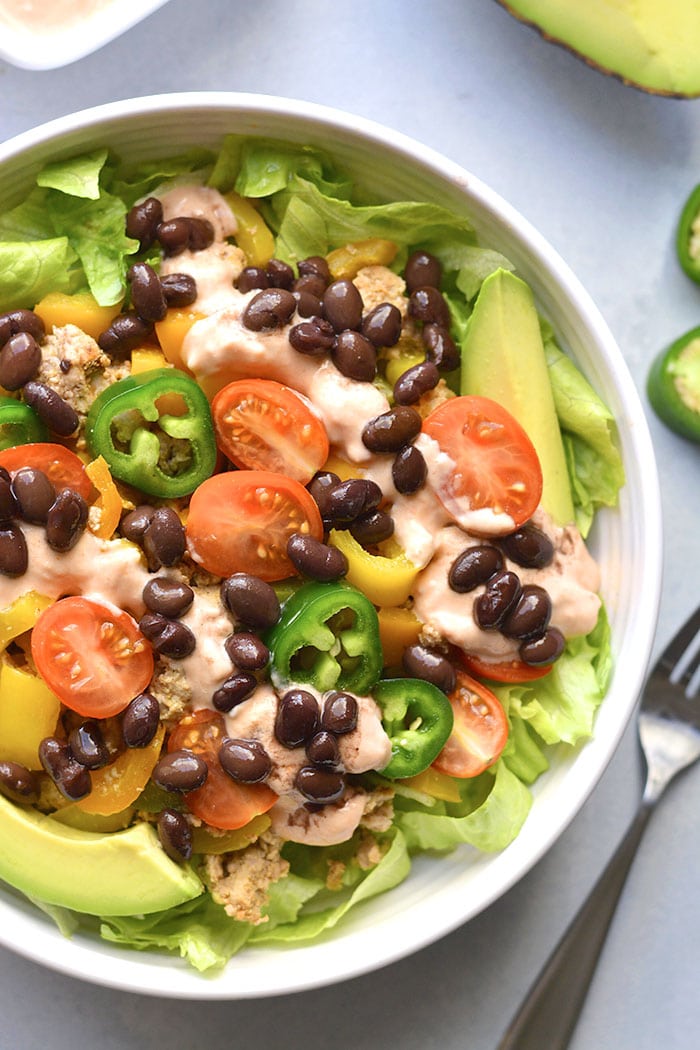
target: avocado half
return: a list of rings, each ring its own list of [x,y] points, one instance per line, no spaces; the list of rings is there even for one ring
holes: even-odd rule
[[[619,77],[625,83],[650,93],[675,97],[695,97],[700,95],[700,0],[497,0],[512,15],[536,28],[549,41],[564,46],[600,71]]]

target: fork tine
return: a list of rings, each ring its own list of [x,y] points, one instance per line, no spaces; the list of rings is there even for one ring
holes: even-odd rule
[[[698,648],[678,679],[676,684],[682,687],[685,693],[695,673],[700,665],[700,648]]]
[[[669,676],[700,630],[700,607],[694,614],[683,626],[671,640],[657,661],[655,670],[666,672]]]

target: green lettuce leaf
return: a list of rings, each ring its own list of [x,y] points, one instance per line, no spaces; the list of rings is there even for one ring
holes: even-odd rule
[[[70,291],[73,287],[70,269],[76,260],[76,254],[66,237],[60,236],[45,240],[24,242],[0,242],[0,312],[20,307],[31,307],[49,291]]]
[[[113,174],[105,183],[105,188],[123,201],[128,209],[136,202],[147,196],[157,189],[179,181],[196,181],[204,183],[208,181],[215,158],[215,154],[204,148],[194,148],[182,154],[142,164],[136,168],[117,165]]]
[[[38,174],[36,180],[37,186],[57,190],[66,195],[95,200],[100,197],[100,175],[108,156],[108,149],[102,149],[65,160],[54,161],[46,165]]]
[[[249,139],[231,135],[226,137],[210,179],[210,185],[224,192],[233,188],[241,195],[252,198],[268,197],[285,189],[296,176],[300,176],[314,184],[326,196],[347,198],[352,190],[352,182],[341,174],[327,155],[322,151],[308,145],[294,145],[264,138]]]

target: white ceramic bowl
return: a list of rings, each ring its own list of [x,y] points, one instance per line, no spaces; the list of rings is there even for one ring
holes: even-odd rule
[[[617,510],[600,512],[589,543],[602,568],[603,592],[612,625],[615,668],[611,686],[598,714],[594,738],[574,753],[560,754],[536,785],[534,806],[518,838],[497,855],[480,855],[467,847],[442,858],[418,857],[405,884],[355,910],[333,936],[310,946],[279,950],[250,949],[235,957],[219,976],[204,980],[175,958],[120,950],[82,935],[67,941],[42,914],[10,892],[0,890],[0,942],[55,969],[98,983],[149,994],[197,999],[234,999],[285,993],[327,984],[373,970],[429,944],[474,916],[502,895],[544,854],[579,810],[611,758],[638,698],[653,640],[659,601],[662,551],[660,501],[654,457],[645,418],[633,381],[606,325],[584,289],[559,256],[519,214],[475,176],[407,137],[360,118],[311,104],[270,97],[222,93],[186,94],[143,98],[106,105],[54,121],[0,146],[0,211],[19,200],[37,169],[49,159],[106,143],[131,160],[172,153],[192,144],[215,147],[226,132],[269,136],[323,146],[377,194],[387,199],[416,198],[440,203],[471,219],[483,242],[505,253],[532,287],[542,313],[551,321],[562,343],[616,415],[627,478]]]

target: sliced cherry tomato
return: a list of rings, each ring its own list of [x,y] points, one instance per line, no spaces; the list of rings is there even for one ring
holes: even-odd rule
[[[228,384],[212,400],[212,414],[218,447],[239,468],[265,470],[281,473],[305,485],[328,459],[329,443],[324,425],[302,396],[278,382],[262,379],[243,379]]]
[[[85,597],[71,596],[62,599],[47,608],[38,619],[32,631],[31,648],[33,658],[41,676],[50,688],[68,708],[88,717],[105,718],[121,712],[130,701],[147,687],[153,674],[154,662],[152,648],[140,631],[135,620],[125,612]]]
[[[423,432],[434,440],[454,464],[453,469],[437,492],[447,511],[457,519],[474,511],[488,510],[509,516],[517,527],[529,519],[539,503],[542,491],[542,473],[537,452],[522,426],[505,408],[490,399],[474,396],[461,396],[446,401],[433,411],[423,422]]]
[[[322,540],[323,527],[318,508],[312,496],[299,482],[273,472],[245,470],[224,472],[207,479],[196,489],[191,499],[186,529],[188,546],[191,556],[209,572],[222,577],[241,571],[252,573],[266,581],[280,580],[295,574],[295,570],[286,553],[289,537],[294,533],[301,533]]]
[[[517,659],[495,662],[482,659],[472,653],[460,652],[459,658],[463,665],[470,674],[496,682],[511,683],[517,683],[535,680],[543,677],[551,671],[552,665],[543,665],[537,666],[529,664]]]
[[[508,731],[507,716],[498,698],[484,685],[458,670],[456,688],[449,696],[454,716],[453,730],[445,745],[433,764],[438,771],[458,778],[469,778],[478,775],[497,761],[507,741]]]
[[[208,777],[202,787],[187,793],[185,799],[187,806],[196,817],[213,827],[228,830],[242,827],[255,817],[268,811],[279,797],[265,784],[242,784],[232,779],[222,768],[218,759],[218,752],[226,733],[225,722],[222,715],[209,709],[198,709],[182,719],[170,734],[168,745],[168,752],[185,749],[195,752],[207,763]]]
[[[85,471],[84,464],[75,453],[59,444],[41,442],[27,444],[6,449],[0,452],[0,466],[4,467],[11,475],[23,467],[31,467],[45,472],[57,490],[68,487],[76,491],[89,502],[94,496],[93,484]]]

